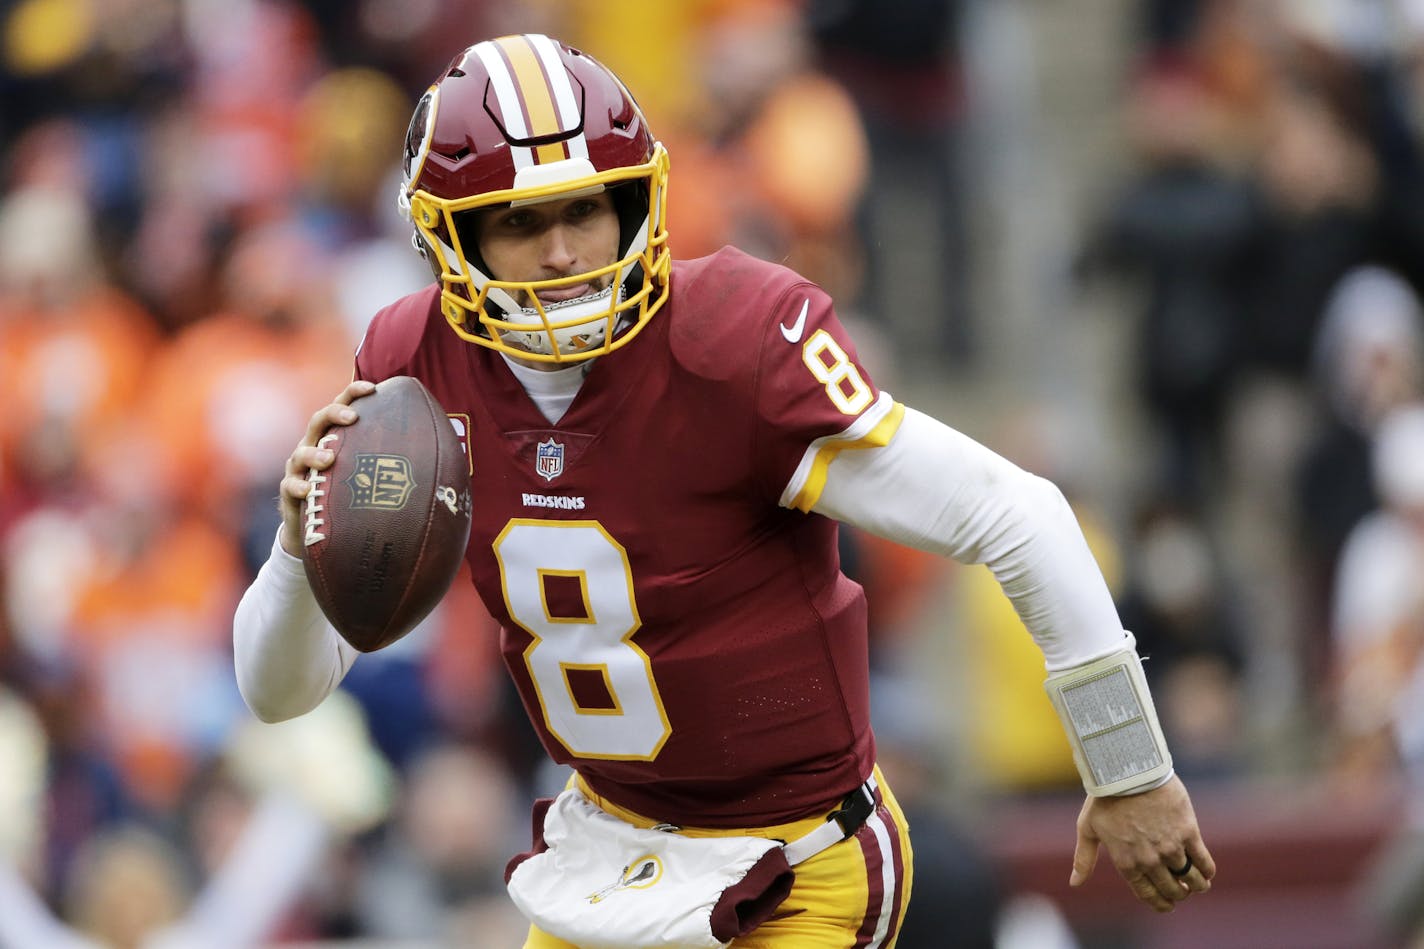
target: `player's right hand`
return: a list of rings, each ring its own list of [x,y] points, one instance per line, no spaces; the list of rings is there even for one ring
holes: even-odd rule
[[[318,446],[319,439],[333,426],[351,424],[358,418],[357,410],[352,405],[357,399],[375,392],[375,383],[355,379],[333,401],[312,415],[304,436],[286,462],[285,473],[280,485],[279,502],[282,518],[280,541],[283,550],[293,556],[300,556],[302,548],[302,503],[312,489],[308,477],[311,470],[323,471],[334,463],[334,452]]]
[[[1080,887],[1093,873],[1100,845],[1106,849],[1115,867],[1138,899],[1160,912],[1171,912],[1175,906],[1195,893],[1208,892],[1217,867],[1202,838],[1189,795],[1180,778],[1174,775],[1161,787],[1138,794],[1087,798],[1078,819],[1078,837],[1069,884]]]

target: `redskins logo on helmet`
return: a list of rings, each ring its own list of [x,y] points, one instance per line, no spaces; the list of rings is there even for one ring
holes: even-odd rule
[[[671,262],[665,222],[668,158],[629,92],[609,70],[590,57],[541,34],[523,34],[478,43],[462,52],[419,101],[405,139],[400,205],[415,226],[414,243],[441,282],[441,311],[461,339],[524,359],[554,363],[582,361],[620,348],[635,336],[666,300]],[[480,209],[518,206],[603,192],[612,196],[621,231],[617,260],[596,270],[545,280],[504,282],[487,271],[468,223]],[[587,283],[603,290],[568,301],[544,302],[539,292]]]

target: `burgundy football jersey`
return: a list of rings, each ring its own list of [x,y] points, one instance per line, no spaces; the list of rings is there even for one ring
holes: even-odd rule
[[[823,291],[786,269],[727,248],[711,257],[675,263],[667,305],[629,346],[595,360],[566,415],[551,426],[496,352],[458,341],[440,314],[435,286],[386,307],[374,318],[357,357],[357,376],[374,381],[404,373],[421,378],[450,414],[469,454],[474,517],[467,557],[479,595],[502,627],[503,657],[549,755],[576,768],[596,792],[643,815],[682,825],[732,827],[784,822],[826,808],[868,776],[875,758],[868,714],[866,610],[862,589],[839,572],[835,522],[807,513],[833,454],[875,429],[883,443],[901,409],[873,387]]]

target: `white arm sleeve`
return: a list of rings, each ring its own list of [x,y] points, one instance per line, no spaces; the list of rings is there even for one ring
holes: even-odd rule
[[[234,659],[239,690],[250,709],[265,723],[284,721],[309,712],[337,688],[359,653],[342,639],[321,611],[309,587],[300,558],[288,555],[275,540],[272,553],[242,598],[234,615]]]
[[[1045,656],[1048,670],[1054,672],[1095,660],[1130,644],[1099,568],[1062,493],[1053,483],[1027,472],[959,432],[908,406],[898,431],[886,447],[843,452],[830,465],[823,490],[811,510],[900,543],[968,563],[987,564]]]

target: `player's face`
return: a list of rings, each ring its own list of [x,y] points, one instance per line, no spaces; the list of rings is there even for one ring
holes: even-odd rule
[[[481,211],[477,232],[479,249],[492,277],[502,281],[547,280],[591,271],[611,265],[617,258],[620,229],[612,199],[606,192],[518,207]],[[588,282],[540,291],[540,300],[545,304],[578,298],[605,289],[614,278],[611,272]],[[532,306],[534,301],[520,300],[521,305]]]

